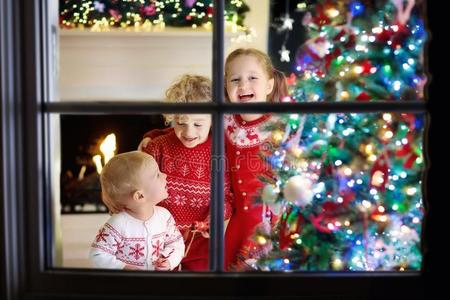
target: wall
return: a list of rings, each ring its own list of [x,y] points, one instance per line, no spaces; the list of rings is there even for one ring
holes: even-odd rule
[[[246,26],[255,30],[256,36],[249,42],[233,43],[226,49],[225,53],[230,52],[235,48],[240,47],[253,47],[261,50],[267,53],[268,43],[269,24],[270,10],[270,0],[246,0],[247,5],[250,7],[250,10],[247,14],[245,21]]]
[[[133,32],[115,31],[98,33],[98,32],[66,30],[60,31],[60,100],[73,101],[130,100],[145,101],[163,99],[165,90],[175,78],[181,74],[191,72],[211,77],[212,67],[212,35],[210,31],[186,29],[172,29],[167,27],[163,32]],[[267,51],[269,8],[269,0],[246,0],[251,9],[246,18],[246,25],[256,30],[257,36],[253,38],[251,42],[231,42],[237,40],[238,34],[226,33],[225,44],[225,54],[237,47],[254,47]]]
[[[99,228],[104,224],[109,217],[109,214],[75,214],[71,215],[67,214],[61,216],[61,228],[63,233],[62,248],[62,267],[76,267],[81,268],[86,267],[90,267],[88,257],[90,246],[98,232]]]
[[[197,73],[210,77],[212,56],[211,47],[212,41],[210,32],[192,31],[171,31],[167,30],[163,32],[109,32],[63,31],[61,35],[61,99],[66,100],[81,100],[85,101],[98,100],[136,100],[163,99],[163,91],[177,75],[187,72]]]

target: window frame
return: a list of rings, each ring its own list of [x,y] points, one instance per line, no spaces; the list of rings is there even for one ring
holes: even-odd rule
[[[215,171],[212,175],[212,186],[211,219],[218,224],[211,233],[211,272],[185,273],[162,273],[132,272],[67,268],[61,269],[48,267],[52,246],[51,241],[52,225],[50,198],[48,142],[45,138],[49,124],[48,115],[52,113],[102,113],[111,114],[134,113],[139,114],[167,112],[186,112],[213,113],[213,154],[224,153],[224,132],[222,124],[224,113],[259,112],[280,112],[299,111],[307,113],[348,112],[418,112],[429,113],[426,101],[351,103],[334,103],[232,104],[223,102],[223,61],[224,57],[223,44],[224,31],[223,18],[224,0],[214,0],[216,12],[214,16],[213,37],[213,87],[214,103],[173,105],[157,103],[110,102],[96,103],[67,102],[63,103],[49,102],[49,81],[47,37],[45,30],[48,21],[46,0],[3,0],[0,9],[0,40],[1,44],[0,69],[2,129],[1,133],[2,179],[1,233],[2,281],[2,299],[67,299],[68,295],[75,299],[93,298],[102,296],[117,299],[205,298],[254,297],[260,299],[269,299],[273,297],[301,297],[319,299],[369,299],[388,296],[412,299],[425,294],[425,279],[431,268],[427,262],[429,255],[429,230],[424,229],[423,242],[428,245],[428,252],[424,252],[423,270],[419,272],[362,272],[242,273],[223,272],[223,235],[223,206],[218,204],[223,197],[223,172]],[[424,203],[429,203],[428,186],[424,186]],[[423,137],[426,144],[428,124]],[[218,164],[212,170],[223,170]],[[428,182],[426,169],[424,185]],[[430,159],[425,155],[427,167]],[[220,165],[224,161],[216,160]]]

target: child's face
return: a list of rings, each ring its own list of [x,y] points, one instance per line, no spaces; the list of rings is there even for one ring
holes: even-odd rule
[[[274,84],[274,78],[269,79],[263,67],[256,57],[249,55],[240,55],[231,61],[228,66],[226,82],[226,88],[228,96],[231,102],[265,102],[268,95],[272,92]]]
[[[142,181],[144,186],[143,191],[144,197],[148,198],[148,200],[153,202],[155,205],[168,197],[168,194],[166,186],[167,182],[166,180],[167,176],[166,174],[160,171],[158,165],[153,158],[150,166],[145,168],[142,172]]]
[[[185,147],[192,148],[196,146],[205,142],[208,138],[209,133],[211,126],[211,116],[204,114],[188,114],[184,115],[175,115],[173,126],[175,134]]]

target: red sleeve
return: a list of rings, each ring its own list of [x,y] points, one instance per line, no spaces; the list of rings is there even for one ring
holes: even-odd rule
[[[173,128],[171,127],[167,127],[169,128],[159,129],[154,129],[149,131],[144,134],[143,138],[149,137],[149,138],[153,139],[159,136],[167,134],[173,131]]]
[[[147,146],[141,150],[153,156],[160,167],[161,165],[161,153],[160,149],[161,144],[159,140],[161,139],[152,140],[147,144]]]

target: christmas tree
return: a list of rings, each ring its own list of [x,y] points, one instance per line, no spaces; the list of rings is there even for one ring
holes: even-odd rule
[[[264,157],[273,168],[274,179],[261,178],[265,183],[259,201],[270,207],[278,217],[275,227],[259,226],[254,237],[258,258],[253,267],[260,270],[276,271],[375,270],[420,270],[422,261],[421,239],[424,205],[422,199],[422,185],[425,168],[423,150],[424,114],[376,112],[372,113],[293,114],[281,115],[265,129],[272,131],[271,140],[272,149]],[[297,101],[392,100],[421,100],[424,77],[420,58],[425,36],[421,19],[412,14],[414,1],[408,1],[404,9],[402,1],[383,2],[329,1],[319,1],[312,7],[310,17],[311,39],[298,50],[299,80],[293,86],[293,99]]]
[[[77,0],[60,0],[60,23],[63,28],[91,28],[97,30],[106,29],[112,27],[119,27],[124,28],[133,27],[139,29],[149,30],[154,26],[162,27],[167,26],[184,27],[189,26],[195,28],[202,25],[209,26],[212,24],[212,18],[214,11],[212,0],[101,0],[92,1],[88,0],[79,1]],[[242,28],[245,14],[250,9],[243,0],[226,0],[224,15],[227,22]]]
[[[423,88],[426,81],[423,65],[423,47],[426,37],[423,21],[420,17],[421,10],[415,6],[415,0],[408,0],[405,4],[403,0],[377,1],[331,1],[327,0],[311,5],[303,20],[309,31],[309,39],[296,51],[296,69],[298,73],[298,82],[293,97],[298,101],[339,101],[356,100],[360,101],[381,100],[414,100],[423,98]]]

